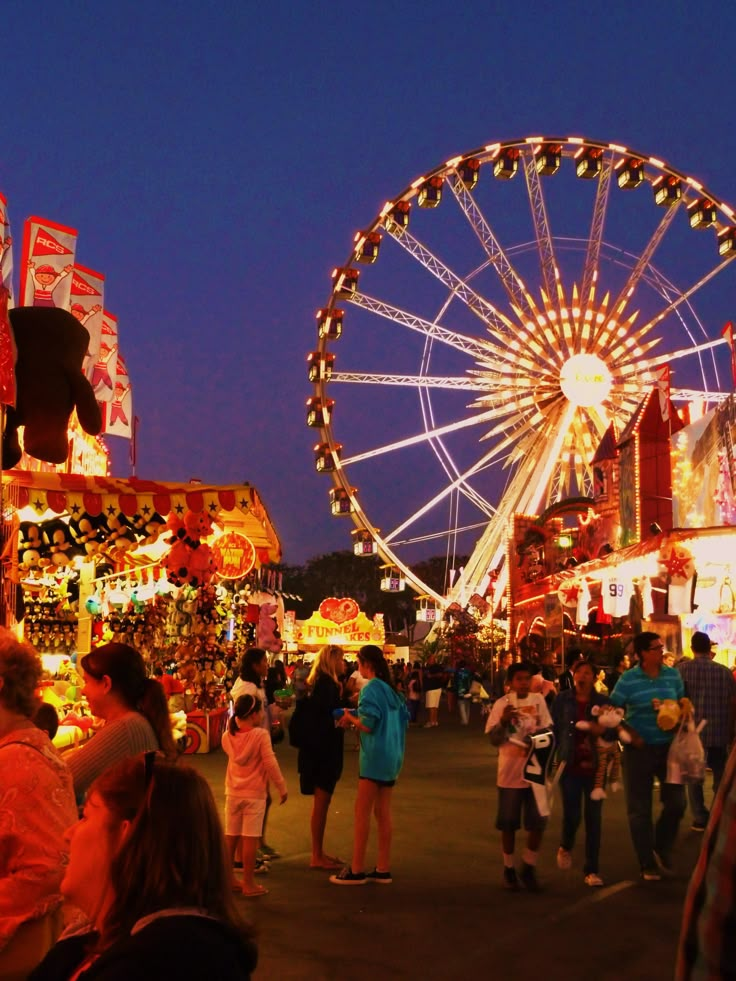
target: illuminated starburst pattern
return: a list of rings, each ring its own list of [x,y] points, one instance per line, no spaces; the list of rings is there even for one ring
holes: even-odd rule
[[[452,584],[451,600],[483,590],[488,572],[503,560],[510,519],[515,512],[534,513],[550,502],[591,492],[589,461],[612,420],[621,431],[664,365],[682,366],[673,377],[672,398],[713,404],[730,389],[730,370],[718,319],[706,329],[691,301],[728,267],[736,250],[736,215],[697,181],[656,160],[618,145],[570,137],[562,139],[534,138],[485,146],[453,159],[421,177],[385,206],[367,229],[357,235],[348,262],[334,271],[331,297],[318,316],[318,346],[309,356],[309,375],[315,390],[308,403],[308,424],[321,431],[315,450],[316,468],[331,474],[333,513],[353,516],[365,552],[367,540],[421,592],[440,602],[441,597],[411,571],[405,552],[420,541],[441,539],[449,554],[463,532],[471,534],[470,559]],[[630,227],[643,239],[624,247],[609,244],[608,225],[616,236]],[[660,271],[670,248],[678,274],[690,277],[684,288]],[[405,402],[390,400],[397,391],[416,394],[415,424]],[[438,235],[434,219],[448,215],[449,229]],[[561,204],[550,205],[554,183],[562,184]],[[422,467],[417,452],[426,449],[434,466]],[[562,221],[564,233],[553,234],[552,216]],[[365,370],[376,363],[405,370]],[[682,236],[697,240],[699,259]],[[584,229],[571,235],[573,219]],[[711,228],[709,236],[692,230]]]

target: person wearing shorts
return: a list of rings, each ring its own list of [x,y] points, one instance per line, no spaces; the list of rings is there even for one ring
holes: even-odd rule
[[[525,662],[516,662],[509,667],[506,678],[511,690],[495,702],[487,719],[485,731],[489,736],[492,744],[499,747],[497,780],[498,792],[498,811],[496,827],[501,833],[504,869],[503,874],[503,886],[510,890],[518,890],[520,881],[530,891],[539,891],[539,885],[536,878],[536,863],[547,819],[539,814],[531,785],[522,776],[529,751],[524,739],[539,729],[553,724],[542,694],[529,692],[533,667]],[[522,823],[527,833],[527,846],[523,854],[522,866],[518,876],[514,864],[515,836]]]
[[[256,853],[264,822],[269,782],[273,782],[278,789],[282,805],[287,799],[287,786],[273,751],[270,735],[262,726],[263,716],[262,701],[255,695],[247,692],[236,699],[232,715],[222,739],[222,747],[228,757],[225,785],[226,796],[225,833],[231,862],[234,861],[237,845],[241,845],[242,865],[242,886],[238,883],[232,883],[246,897],[264,896],[269,890],[255,883]]]
[[[425,724],[425,728],[438,727],[438,712],[444,679],[444,672],[443,667],[430,659],[424,671],[423,687],[425,695],[425,705],[428,715],[428,720]]]
[[[359,782],[355,806],[354,838],[351,864],[330,877],[330,882],[337,885],[362,885],[369,881],[384,884],[391,884],[390,857],[392,834],[392,815],[391,810],[393,789],[403,764],[406,732],[409,716],[405,701],[394,689],[390,672],[380,648],[374,645],[365,645],[358,654],[360,673],[367,682],[361,691],[357,712],[347,711],[337,721],[341,728],[355,728],[360,734]],[[372,815],[376,818],[378,845],[377,864],[372,872],[365,872],[365,859]]]

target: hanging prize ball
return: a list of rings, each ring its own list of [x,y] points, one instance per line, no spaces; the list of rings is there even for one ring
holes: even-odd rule
[[[682,545],[664,543],[658,554],[658,560],[663,575],[667,577],[670,583],[677,585],[683,585],[691,579],[695,572],[695,565],[692,553]]]

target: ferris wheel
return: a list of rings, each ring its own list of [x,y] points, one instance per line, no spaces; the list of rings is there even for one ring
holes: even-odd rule
[[[668,384],[672,400],[712,407],[732,390],[732,354],[722,333],[736,274],[736,212],[697,181],[656,158],[619,145],[576,137],[532,137],[484,146],[451,159],[418,178],[388,202],[356,236],[347,260],[333,271],[331,294],[318,314],[317,345],[307,358],[313,393],[307,403],[307,423],[316,430],[315,467],[328,476],[331,512],[353,518],[356,550],[382,555],[392,581],[404,581],[439,604],[484,590],[489,573],[503,568],[510,520],[515,513],[535,514],[561,499],[591,495],[590,460],[611,423],[619,435],[654,384]],[[460,555],[468,556],[440,594],[410,567],[428,556],[445,555],[450,567]]]

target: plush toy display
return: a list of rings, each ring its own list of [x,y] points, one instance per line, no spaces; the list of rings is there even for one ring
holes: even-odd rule
[[[677,727],[681,722],[686,720],[693,714],[693,706],[691,701],[687,698],[683,698],[678,701],[673,699],[667,699],[663,700],[655,699],[652,700],[652,705],[657,714],[657,723],[658,727],[665,731],[670,731]]]
[[[43,537],[51,565],[55,567],[60,568],[68,565],[72,557],[77,553],[69,531],[68,525],[61,519],[45,522],[43,529]]]
[[[621,761],[621,750],[618,742],[631,743],[631,736],[622,724],[624,709],[607,704],[602,706],[593,706],[591,712],[596,722],[604,728],[604,732],[596,739],[597,765],[593,789],[590,795],[591,800],[601,800],[607,797],[606,785],[614,792],[620,789]],[[576,722],[576,728],[585,731],[590,730],[591,723],[584,720]]]
[[[102,427],[101,413],[92,386],[81,371],[89,340],[89,333],[70,312],[54,307],[19,307],[8,312],[17,350],[16,373],[17,390],[16,407],[8,407],[3,442],[2,469],[11,469],[20,461],[22,453],[18,436],[18,427],[24,426],[24,448],[29,455],[57,465],[66,461],[69,449],[67,430],[71,414],[75,407],[81,427],[91,435],[99,434]]]
[[[186,583],[196,588],[207,584],[215,571],[214,557],[210,546],[201,540],[212,531],[212,522],[204,512],[187,511],[182,519],[173,514],[168,517],[167,526],[170,536],[166,541],[172,546],[167,559],[167,572],[169,583],[180,586]]]
[[[46,547],[43,541],[40,526],[34,522],[21,522],[19,528],[18,555],[20,564],[25,571],[40,568],[42,556],[46,554]]]
[[[92,557],[99,551],[104,520],[101,516],[93,517],[85,514],[78,519],[70,518],[69,525],[71,535],[79,552],[88,557]]]

